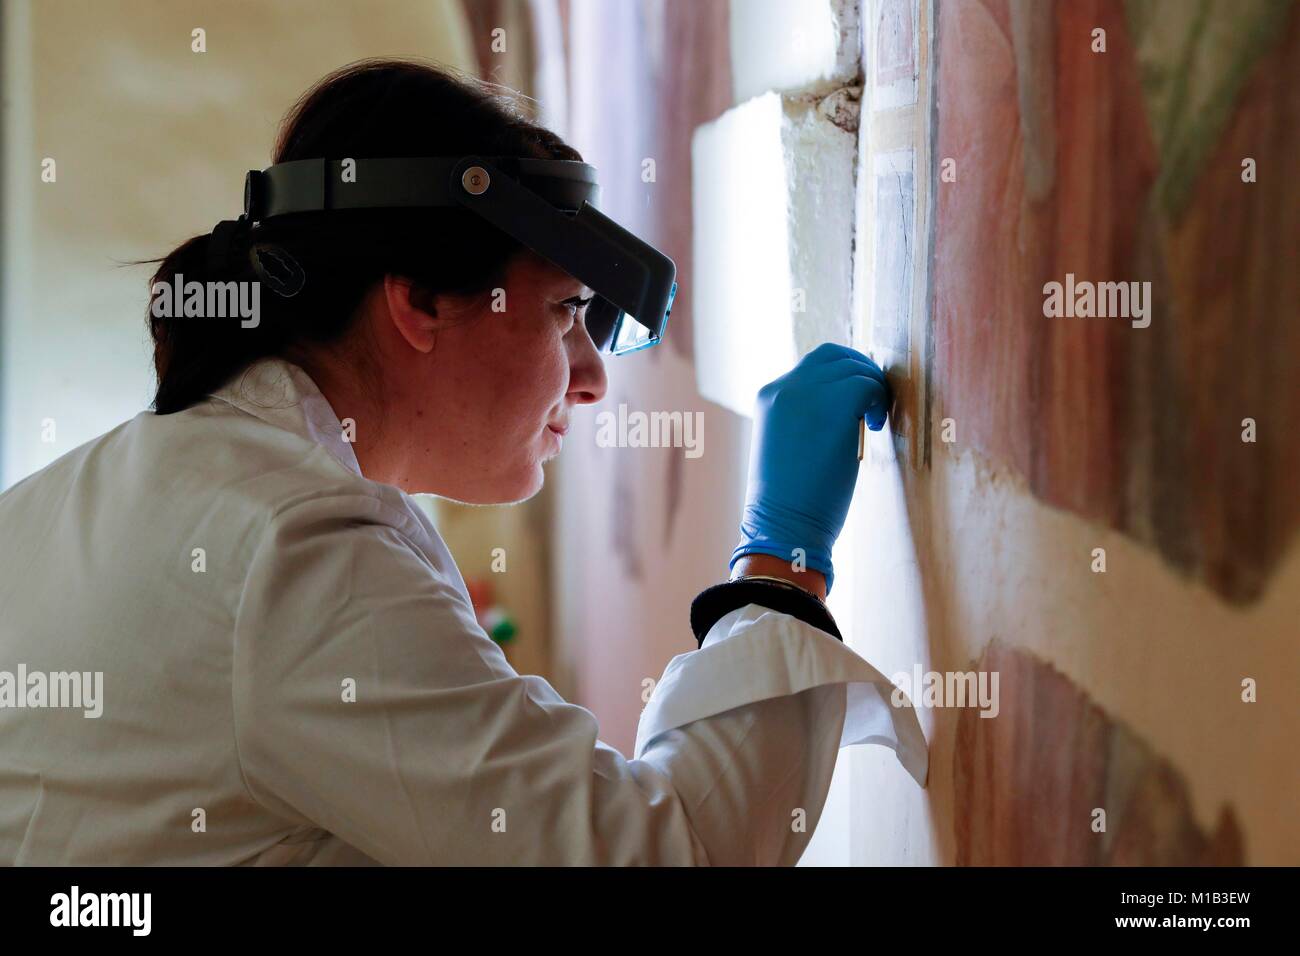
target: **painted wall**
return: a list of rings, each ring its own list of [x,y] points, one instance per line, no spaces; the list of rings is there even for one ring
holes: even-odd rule
[[[915,8],[938,27],[935,44],[920,47],[921,102],[933,83],[933,204],[915,211],[933,226],[932,276],[912,341],[930,400],[928,429],[875,438],[855,503],[853,644],[886,672],[988,670],[1000,673],[1000,713],[986,720],[970,708],[922,709],[932,754],[929,790],[920,794],[882,754],[855,750],[849,799],[854,863],[1300,863],[1297,681],[1300,677],[1300,555],[1295,547],[1294,438],[1297,424],[1294,249],[1300,248],[1300,198],[1287,170],[1297,123],[1293,76],[1300,42],[1300,11],[1292,4],[1210,5],[1107,2],[1038,4],[1001,0],[946,0]],[[1152,321],[1044,317],[1044,284],[1070,272],[1092,281],[1151,281]],[[860,341],[871,343],[876,326],[869,301],[859,317]],[[1241,440],[1246,416],[1266,424],[1254,443]],[[1259,180],[1243,182],[1243,156],[1258,160]],[[1245,679],[1257,681],[1257,701],[1242,701]],[[1106,52],[1092,49],[1098,27],[1106,31]],[[955,160],[955,179],[941,178],[943,160]],[[1096,809],[1106,810],[1106,832],[1095,830]]]

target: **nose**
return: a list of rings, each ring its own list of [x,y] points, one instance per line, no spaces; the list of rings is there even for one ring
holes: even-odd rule
[[[571,354],[570,380],[567,396],[573,404],[595,404],[603,398],[608,388],[608,382],[602,357],[589,336],[584,335],[576,337],[579,343]]]

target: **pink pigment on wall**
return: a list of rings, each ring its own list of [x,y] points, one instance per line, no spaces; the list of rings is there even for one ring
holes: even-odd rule
[[[1300,190],[1290,173],[1300,144],[1300,93],[1291,82],[1300,48],[1300,9],[1292,8],[1275,31],[1244,23],[1232,58],[1203,43],[1209,63],[1167,64],[1140,50],[1120,0],[1035,5],[976,0],[940,5],[937,156],[956,160],[957,182],[937,184],[933,379],[936,419],[955,418],[964,443],[1019,472],[1040,499],[1123,530],[1234,602],[1257,599],[1293,535],[1300,510],[1292,478],[1300,469],[1300,390],[1294,386],[1300,344],[1300,268],[1278,268],[1279,253],[1300,249]],[[1150,327],[1136,329],[1124,318],[1045,318],[1043,286],[1069,274],[1094,282],[1151,282]],[[1178,66],[1217,76],[1208,100],[1184,109],[1149,76],[1176,84]],[[1241,181],[1241,157],[1250,155],[1271,178],[1267,187]],[[1245,417],[1259,422],[1256,443],[1241,441]],[[1106,53],[1092,51],[1092,30],[1106,30]],[[1015,16],[1029,20],[1016,37]]]

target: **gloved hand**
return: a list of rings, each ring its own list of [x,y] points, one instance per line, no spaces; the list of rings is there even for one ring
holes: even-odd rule
[[[742,537],[732,556],[731,566],[745,554],[764,553],[794,562],[796,549],[803,548],[807,568],[825,574],[828,594],[833,581],[831,549],[843,527],[856,482],[859,420],[865,416],[871,431],[882,429],[891,403],[890,392],[882,370],[866,356],[846,346],[824,343],[805,356],[791,371],[763,387],[758,394],[749,466],[748,491],[740,528]]]

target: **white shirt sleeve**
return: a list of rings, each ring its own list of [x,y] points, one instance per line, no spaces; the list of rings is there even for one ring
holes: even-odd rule
[[[343,495],[300,502],[273,518],[251,564],[236,620],[233,685],[235,736],[246,785],[253,799],[290,821],[324,828],[379,862],[391,864],[771,864],[796,862],[820,815],[854,691],[833,660],[840,653],[868,667],[834,639],[785,615],[748,607],[719,622],[702,650],[673,659],[643,714],[633,761],[599,741],[595,715],[565,701],[542,678],[518,675],[478,625],[466,597],[401,530],[380,518],[378,502],[363,495]],[[766,674],[788,666],[772,650],[810,634],[835,646],[814,651],[790,673]]]

